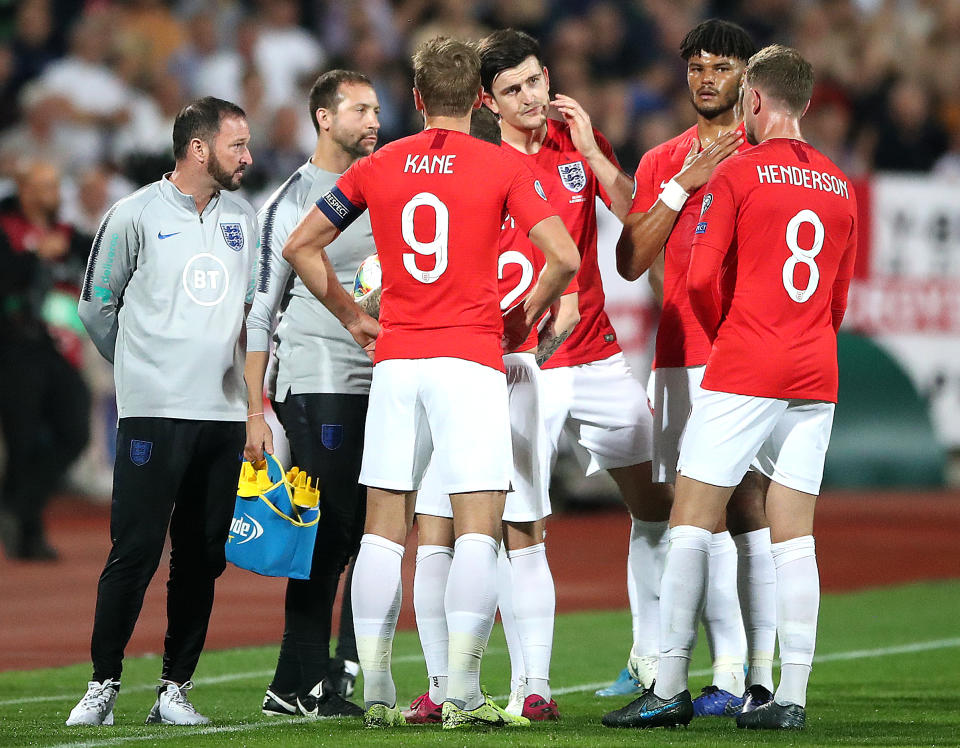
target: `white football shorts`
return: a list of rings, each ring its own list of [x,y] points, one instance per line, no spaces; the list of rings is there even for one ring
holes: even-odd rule
[[[758,397],[703,390],[696,398],[681,443],[678,470],[684,476],[709,484],[728,487],[738,485],[751,464],[764,475],[786,487],[813,495],[819,494],[825,457],[831,433],[835,405],[829,402]]]
[[[547,458],[549,451],[540,405],[540,370],[532,353],[511,353],[504,357],[508,391],[514,468],[511,491],[507,492],[503,519],[509,522],[530,522],[544,518],[551,513],[548,489]],[[416,504],[416,513],[444,517],[452,517],[449,495],[440,490],[436,472],[432,463],[423,478]]]
[[[653,411],[653,482],[675,484],[681,439],[689,418],[693,402],[700,392],[705,366],[691,367],[670,367],[653,369],[648,393]]]
[[[640,464],[652,460],[652,419],[644,386],[633,376],[622,352],[602,360],[573,366],[542,370],[541,375],[542,406],[550,449],[550,467],[555,462],[560,434],[566,430],[579,461],[588,476],[603,470]]]
[[[447,494],[508,489],[512,472],[512,459],[506,379],[502,372],[480,364],[457,358],[442,357],[422,359],[392,359],[378,363],[374,368],[367,415],[360,483],[373,487],[405,492],[419,489],[426,466],[433,461],[440,490]]]

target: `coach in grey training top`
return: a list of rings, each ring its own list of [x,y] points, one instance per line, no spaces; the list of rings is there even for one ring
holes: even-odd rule
[[[245,303],[252,300],[258,240],[257,219],[250,205],[227,192],[239,188],[244,170],[252,161],[248,148],[250,136],[244,110],[228,102],[207,96],[182,109],[172,129],[176,170],[114,205],[103,220],[92,247],[79,304],[79,315],[102,355],[114,364],[119,417],[110,530],[113,545],[99,583],[91,648],[94,672],[86,694],[72,711],[66,724],[112,724],[124,652],[142,606],[144,593],[159,564],[169,525],[171,546],[167,609],[168,620],[160,687],[147,723],[202,724],[210,721],[196,711],[186,696],[206,635],[216,579],[225,567],[224,549],[234,505],[246,409],[241,339]]]
[[[321,513],[309,580],[290,580],[287,586],[284,635],[275,674],[261,709],[271,715],[361,716],[363,710],[344,699],[358,670],[349,600],[345,599],[335,662],[329,656],[332,610],[340,574],[358,546],[363,524],[365,494],[358,484],[368,392],[373,368],[368,357],[336,319],[303,284],[280,254],[286,239],[302,217],[355,160],[372,152],[377,141],[379,104],[369,79],[356,72],[336,70],[321,75],[310,92],[309,110],[318,135],[314,155],[283,184],[259,212],[262,228],[260,267],[253,306],[247,321],[248,351],[246,373],[249,402],[246,455],[251,460],[272,449],[272,435],[262,415],[262,393],[271,333],[276,329],[276,373],[268,392],[289,440],[295,464],[319,481]],[[340,282],[351,292],[358,265],[375,250],[369,218],[364,214],[328,247],[328,256]]]

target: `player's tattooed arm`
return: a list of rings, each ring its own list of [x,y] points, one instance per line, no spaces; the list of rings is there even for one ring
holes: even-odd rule
[[[381,293],[382,289],[378,287],[364,296],[357,300],[357,304],[361,309],[364,312],[375,319],[379,319]]]
[[[546,324],[540,332],[538,342],[538,347],[535,355],[538,366],[542,366],[559,348],[567,339],[579,321],[578,293],[564,294],[559,301],[551,307],[551,315]]]

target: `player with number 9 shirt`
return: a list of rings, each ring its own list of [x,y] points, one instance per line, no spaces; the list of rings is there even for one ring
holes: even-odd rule
[[[523,342],[533,325],[572,280],[579,265],[576,246],[547,201],[536,190],[533,174],[517,159],[468,135],[471,111],[480,105],[479,61],[475,49],[463,43],[438,37],[423,44],[414,56],[414,101],[426,120],[424,132],[394,142],[353,164],[292,233],[282,252],[314,294],[335,314],[364,348],[376,352],[360,482],[368,486],[366,527],[355,565],[352,593],[357,646],[364,677],[365,722],[371,728],[403,724],[389,663],[400,598],[400,566],[416,494],[428,462],[437,470],[440,490],[451,496],[457,536],[445,602],[449,636],[449,681],[443,711],[444,729],[473,724],[496,726],[530,724],[527,720],[506,714],[480,690],[479,667],[496,611],[496,569],[504,501],[513,467],[503,350]],[[324,246],[367,208],[382,269],[380,325],[363,313],[341,285],[330,282]],[[508,212],[545,255],[546,267],[514,313],[501,318],[498,289],[499,228]]]
[[[802,138],[799,121],[808,104],[813,86],[813,68],[795,50],[772,44],[750,58],[742,82],[745,134],[755,148],[720,163],[707,184],[703,210],[696,228],[688,280],[691,305],[712,344],[700,393],[696,399],[682,440],[667,559],[661,586],[661,638],[658,677],[653,691],[634,702],[637,727],[688,723],[694,711],[686,688],[690,654],[696,638],[696,614],[704,602],[710,534],[736,486],[751,464],[770,480],[766,500],[776,574],[781,679],[773,700],[737,716],[737,726],[756,729],[801,729],[805,722],[806,690],[814,652],[819,601],[819,586],[812,521],[837,397],[836,333],[842,320],[856,252],[856,201],[846,175]]]

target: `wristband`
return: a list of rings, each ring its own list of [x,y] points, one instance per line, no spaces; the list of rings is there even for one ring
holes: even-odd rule
[[[264,413],[263,412],[259,412],[257,413],[250,414],[247,416],[247,420],[251,419],[251,418],[264,415]]]
[[[676,180],[677,179],[671,178],[663,189],[659,196],[659,200],[670,209],[679,212],[683,207],[689,195]]]

